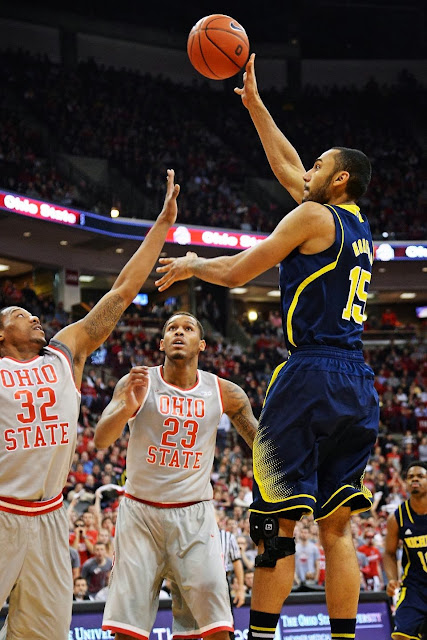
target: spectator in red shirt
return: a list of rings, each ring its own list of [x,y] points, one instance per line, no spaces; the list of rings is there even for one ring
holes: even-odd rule
[[[85,484],[88,475],[89,474],[84,471],[83,465],[82,463],[78,463],[75,471],[73,474],[74,477],[76,482],[79,483]]]
[[[383,584],[381,566],[381,553],[373,544],[375,533],[374,529],[368,528],[365,532],[364,536],[365,544],[358,547],[358,551],[362,553],[367,557],[369,562],[368,566],[362,569],[367,585],[367,590],[376,591],[383,589]]]
[[[74,530],[71,534],[70,532],[69,541],[70,546],[77,550],[80,558],[81,566],[93,555],[94,547],[98,537],[98,530],[90,528],[93,522],[93,515],[89,512],[85,512],[82,517],[77,519],[74,525]]]
[[[320,545],[318,545],[319,554],[318,567],[318,577],[317,584],[320,586],[324,586],[325,582],[326,572],[325,553],[323,547]]]
[[[248,487],[252,492],[253,484],[253,470],[252,468],[248,468],[245,475],[242,477],[241,482],[241,486],[244,487]]]
[[[389,308],[387,308],[382,314],[381,319],[382,325],[382,329],[393,329],[397,326],[398,322],[397,317],[394,311],[393,311]]]

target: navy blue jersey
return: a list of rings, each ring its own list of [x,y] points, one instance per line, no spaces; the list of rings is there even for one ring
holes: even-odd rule
[[[325,205],[333,213],[337,237],[331,247],[317,254],[307,255],[300,253],[298,247],[282,261],[280,267],[280,279],[283,327],[287,347],[292,353],[298,346],[321,345],[359,351],[362,347],[361,335],[363,328],[364,312],[371,275],[373,259],[373,246],[369,224],[356,205]]]
[[[423,588],[427,588],[427,515],[419,515],[414,512],[410,505],[410,501],[408,500],[401,504],[395,512],[395,516],[399,527],[399,536],[403,543],[402,568],[403,572],[402,581],[402,587],[406,587],[411,586],[419,589]]]

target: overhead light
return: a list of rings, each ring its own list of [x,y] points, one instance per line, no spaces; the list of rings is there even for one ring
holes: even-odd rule
[[[281,293],[279,289],[275,289],[268,292],[267,291],[267,296],[272,297],[280,297]]]
[[[95,279],[95,277],[91,275],[80,275],[79,277],[79,281],[82,282],[90,283],[91,282]]]
[[[124,251],[124,249],[120,247],[119,247],[115,249],[115,252],[118,254],[122,254]]]
[[[256,310],[252,310],[248,311],[248,320],[251,322],[255,322],[258,318],[258,314]]]
[[[113,218],[115,218],[119,217],[120,213],[119,209],[116,207],[112,207],[110,212],[110,216]]]
[[[367,297],[368,299],[372,299],[376,296],[376,292],[368,292]]]
[[[422,270],[422,272],[427,272],[427,267],[423,267]]]
[[[23,234],[23,236],[27,238],[31,237],[31,232],[29,231],[25,231]]]
[[[237,287],[230,289],[230,293],[238,295],[245,294],[248,290],[247,288],[243,287]]]
[[[388,238],[389,235],[388,232],[387,233],[386,231],[382,233],[382,235],[384,238]]]
[[[0,272],[8,271],[10,268],[10,266],[9,265],[1,264],[0,265]]]
[[[68,245],[68,241],[66,240],[61,240],[60,243],[61,246],[66,246]]]
[[[416,297],[416,293],[410,292],[404,292],[400,294],[400,298],[403,299],[413,299]]]
[[[381,267],[377,270],[381,273],[385,273],[386,272],[386,268],[382,267]]]

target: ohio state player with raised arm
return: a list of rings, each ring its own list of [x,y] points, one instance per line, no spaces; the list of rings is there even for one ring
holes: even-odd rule
[[[48,345],[39,319],[24,309],[14,306],[0,310],[0,398],[2,419],[0,426],[0,575],[0,604],[10,595],[8,622],[0,633],[0,637],[9,640],[68,640],[73,592],[68,543],[68,520],[62,505],[62,490],[65,484],[75,448],[80,399],[79,389],[86,359],[110,334],[123,312],[133,300],[153,268],[169,229],[176,219],[179,186],[174,184],[174,171],[168,170],[166,199],[162,211],[142,244],[120,273],[112,288],[83,319],[62,329]]]

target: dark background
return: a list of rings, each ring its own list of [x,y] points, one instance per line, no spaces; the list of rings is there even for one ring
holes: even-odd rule
[[[191,28],[201,17],[214,13],[224,13],[231,16],[244,26],[252,43],[271,41],[286,43],[293,41],[300,44],[302,58],[389,58],[413,59],[426,56],[427,49],[426,26],[426,3],[422,0],[278,0],[259,2],[253,0],[224,2],[208,0],[164,0],[160,2],[125,0],[118,2],[106,2],[102,0],[38,0],[30,5],[57,11],[67,11],[90,18],[123,22],[142,27],[151,27],[186,36]],[[17,6],[7,1],[3,5]]]

